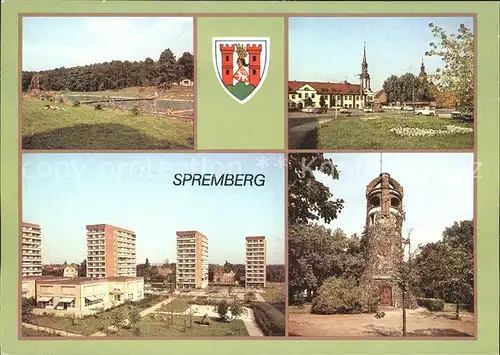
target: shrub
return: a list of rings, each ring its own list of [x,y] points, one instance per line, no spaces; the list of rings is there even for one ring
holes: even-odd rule
[[[215,307],[216,312],[222,320],[227,320],[227,315],[229,308],[229,304],[226,300],[222,300],[216,304]]]
[[[250,305],[254,313],[255,320],[257,324],[263,333],[267,336],[285,336],[285,319],[284,314],[279,311],[274,307],[264,302],[254,302]]]
[[[139,107],[136,105],[135,105],[131,108],[130,112],[135,116],[139,115],[140,113]]]
[[[301,308],[304,306],[306,300],[305,299],[303,292],[299,292],[295,294],[293,298],[293,304]]]
[[[95,110],[103,110],[103,106],[99,103],[95,105]]]
[[[318,314],[345,314],[368,313],[373,313],[377,311],[378,305],[378,297],[374,292],[361,286],[356,285],[355,281],[351,279],[347,279],[330,277],[323,284],[320,288],[317,295],[313,300],[312,304],[311,313]]]
[[[73,100],[72,106],[75,107],[79,107],[80,105],[80,101],[76,100],[74,102]]]
[[[430,311],[443,311],[445,303],[444,300],[435,298],[417,298],[417,303],[418,305],[426,308]]]

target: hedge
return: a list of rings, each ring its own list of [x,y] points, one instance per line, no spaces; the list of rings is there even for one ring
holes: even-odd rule
[[[417,298],[417,303],[418,305],[426,308],[431,311],[443,311],[445,303],[444,300],[435,298]]]
[[[263,333],[267,336],[285,336],[285,319],[284,314],[271,305],[267,303],[263,302],[254,302],[250,305],[253,311],[255,320],[257,324]]]

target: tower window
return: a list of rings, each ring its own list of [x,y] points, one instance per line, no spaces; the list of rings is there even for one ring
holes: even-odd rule
[[[400,207],[400,203],[399,199],[395,198],[392,198],[391,201],[391,207],[399,208]]]
[[[229,75],[229,70],[226,70],[226,75]]]
[[[252,59],[255,63],[256,60],[256,58],[255,54],[252,58]]]
[[[379,207],[381,203],[380,202],[380,198],[377,196],[372,197],[369,201],[369,204],[370,208],[377,207]]]
[[[229,61],[229,56],[227,55],[226,54],[225,61]]]
[[[252,74],[255,75],[256,75],[256,70],[254,70],[256,69],[252,70]]]

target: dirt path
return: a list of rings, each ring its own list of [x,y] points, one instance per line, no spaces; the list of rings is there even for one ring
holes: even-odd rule
[[[290,335],[303,336],[401,336],[402,318],[402,312],[397,311],[386,311],[384,319],[376,319],[373,314],[337,315],[289,314],[289,329]],[[430,312],[424,309],[420,308],[418,310],[408,310],[407,327],[408,336],[439,336],[443,337],[450,336],[473,336],[474,332],[474,317],[472,313],[464,312],[460,321],[453,319],[454,314],[445,312]]]

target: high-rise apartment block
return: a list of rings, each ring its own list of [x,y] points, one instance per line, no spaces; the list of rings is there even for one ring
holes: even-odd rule
[[[42,276],[42,232],[40,226],[36,224],[22,222],[22,248],[21,269],[23,277],[30,276]]]
[[[261,288],[266,286],[266,264],[267,260],[266,255],[266,240],[264,236],[253,236],[249,237],[246,237],[246,249],[245,272],[245,286],[249,288]]]
[[[122,228],[104,224],[99,224],[95,225],[87,225],[86,242],[87,240],[87,262],[86,269],[87,277],[92,278],[119,277],[136,277],[136,236],[134,232]]]
[[[177,253],[176,276],[176,284],[178,289],[183,289],[206,288],[208,285],[208,238],[204,235],[197,231],[179,231],[176,233],[177,237]]]

